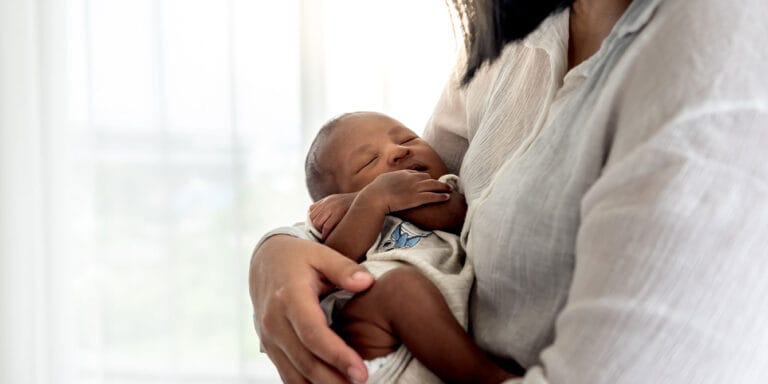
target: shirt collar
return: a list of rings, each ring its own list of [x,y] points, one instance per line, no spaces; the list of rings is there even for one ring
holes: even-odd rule
[[[647,24],[662,1],[663,0],[634,0],[617,23],[616,27],[614,29],[615,34],[619,37],[622,37],[636,32],[642,28]]]
[[[569,13],[567,9],[545,19],[538,28],[533,31],[523,40],[523,44],[530,48],[539,48],[544,50],[551,56],[565,52],[567,53],[569,26]]]
[[[599,50],[586,61],[582,64],[586,64],[581,69],[579,74],[588,78],[595,69],[595,63],[600,62],[610,49],[617,41],[642,29],[651,19],[655,11],[663,0],[634,0],[629,6],[622,16],[616,23],[610,34],[604,39]]]

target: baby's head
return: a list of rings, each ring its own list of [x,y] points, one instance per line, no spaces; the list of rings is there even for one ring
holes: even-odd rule
[[[411,169],[428,173],[431,177],[436,179],[447,173],[447,168],[439,156],[429,144],[401,123],[386,115],[373,112],[352,112],[332,119],[321,128],[311,145],[305,162],[306,182],[311,197],[315,202],[330,194],[355,192],[360,190],[381,174],[398,170]]]

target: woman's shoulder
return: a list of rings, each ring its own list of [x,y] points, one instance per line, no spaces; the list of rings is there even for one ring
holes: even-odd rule
[[[561,11],[549,17],[535,30],[522,40],[508,43],[502,50],[498,58],[486,64],[479,69],[472,81],[467,87],[468,93],[481,92],[493,87],[500,77],[514,75],[522,80],[529,79],[533,81],[540,81],[533,76],[527,76],[532,71],[550,70],[548,68],[556,68],[564,72],[567,62],[568,32],[568,11]],[[461,73],[463,55],[459,54],[459,62],[456,73]]]
[[[615,64],[616,79],[621,79],[620,88],[626,90],[626,101],[640,104],[651,101],[657,104],[663,99],[669,111],[679,111],[706,105],[729,103],[738,100],[768,98],[768,78],[764,75],[768,66],[768,52],[759,36],[768,36],[768,25],[763,21],[768,15],[768,3],[764,0],[746,0],[735,6],[730,3],[712,0],[703,0],[695,2],[673,1],[660,1],[657,6],[624,55],[628,59]]]

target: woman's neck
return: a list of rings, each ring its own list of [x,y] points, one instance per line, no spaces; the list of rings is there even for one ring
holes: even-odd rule
[[[568,70],[584,61],[597,52],[604,38],[608,36],[613,27],[633,0],[576,0],[570,8],[568,62]]]

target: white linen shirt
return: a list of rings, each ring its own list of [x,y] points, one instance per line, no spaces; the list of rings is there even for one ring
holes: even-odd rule
[[[501,357],[512,358],[525,367],[534,365],[542,348],[551,343],[554,318],[565,302],[573,268],[572,252],[560,251],[564,256],[557,260],[547,257],[537,257],[535,253],[550,251],[545,248],[528,250],[520,245],[508,245],[530,237],[517,238],[499,219],[506,203],[492,207],[481,221],[475,213],[478,207],[484,207],[489,192],[500,181],[494,177],[501,167],[526,153],[547,124],[549,116],[554,116],[579,78],[571,75],[580,71],[584,65],[574,68],[562,82],[567,69],[568,11],[549,18],[524,41],[508,45],[492,66],[482,69],[465,89],[458,88],[459,74],[447,85],[424,135],[446,162],[450,170],[459,167],[469,211],[462,238],[476,239],[475,233],[483,232],[484,240],[509,249],[487,248],[476,241],[466,244],[468,252],[483,252],[484,256],[468,255],[473,263],[484,271],[484,276],[476,281],[471,300],[471,332],[481,348]],[[503,303],[497,301],[503,297],[510,299]],[[573,248],[568,243],[560,248]]]
[[[471,300],[471,327],[478,344],[495,354],[513,358],[531,369],[521,383],[768,383],[768,44],[768,3],[764,0],[725,1],[637,0],[633,2],[594,56],[569,73],[551,101],[543,127],[535,127],[512,149],[498,171],[489,176],[487,187],[469,196],[470,210],[464,230],[468,255],[476,270],[476,285]],[[503,121],[519,111],[505,108],[506,98],[520,97],[515,86],[490,90],[481,119],[489,123],[487,136],[495,138],[516,127]],[[460,174],[469,184],[473,167],[484,167],[480,156],[473,160],[468,149]],[[477,154],[494,153],[488,147],[470,127],[469,146]],[[427,135],[438,148],[450,137],[434,124]]]

